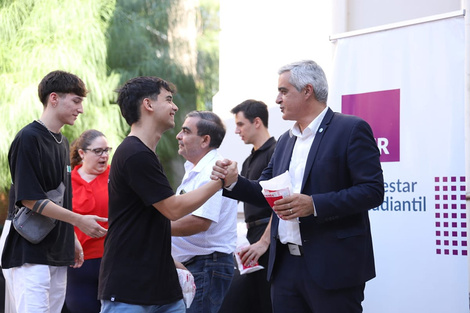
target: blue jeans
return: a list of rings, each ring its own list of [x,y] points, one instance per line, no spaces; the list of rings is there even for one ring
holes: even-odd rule
[[[107,300],[101,300],[101,313],[164,313],[185,313],[185,306],[183,299],[166,305],[141,305],[129,304],[121,302],[115,302]]]
[[[194,277],[196,288],[196,294],[191,306],[187,309],[186,313],[217,313],[230,286],[234,271],[234,264],[233,255],[224,253],[214,252],[213,254],[201,256],[197,256],[188,261],[183,263],[187,269],[191,272]]]

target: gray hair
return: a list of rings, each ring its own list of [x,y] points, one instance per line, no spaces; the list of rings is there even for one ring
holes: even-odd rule
[[[290,71],[291,75],[289,79],[289,83],[295,87],[299,92],[308,84],[312,85],[315,95],[316,100],[322,103],[327,103],[328,93],[328,85],[327,81],[326,76],[322,68],[315,62],[311,60],[304,60],[285,65],[279,69],[278,74],[280,75],[285,72]]]

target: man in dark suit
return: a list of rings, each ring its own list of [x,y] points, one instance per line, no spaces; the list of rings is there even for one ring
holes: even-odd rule
[[[383,176],[377,147],[370,126],[363,120],[357,117],[334,112],[327,106],[328,86],[324,71],[314,61],[301,61],[284,66],[279,71],[277,102],[280,106],[283,119],[296,121],[294,126],[280,137],[270,162],[257,182],[238,176],[236,181],[225,181],[224,195],[235,199],[260,205],[266,201],[261,192],[259,181],[267,180],[282,174],[288,170],[294,194],[276,201],[273,208],[275,213],[272,220],[268,278],[271,282],[271,295],[274,313],[294,312],[331,313],[362,312],[365,282],[375,277],[375,270],[368,210],[382,204],[384,195]],[[225,160],[217,162],[212,175],[213,179],[224,178],[227,173],[236,170],[231,161]]]

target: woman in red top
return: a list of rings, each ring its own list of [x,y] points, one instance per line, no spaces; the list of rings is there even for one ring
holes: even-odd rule
[[[108,217],[108,183],[109,169],[108,160],[111,149],[103,133],[92,129],[84,132],[73,143],[70,151],[72,171],[71,177],[72,181],[73,203],[73,211],[82,214],[89,214]],[[100,313],[100,303],[97,299],[99,269],[103,253],[105,237],[95,238],[89,237],[75,226],[75,233],[83,248],[85,260],[81,268],[68,268],[66,299],[63,312]],[[107,223],[103,223],[103,227],[108,228]]]

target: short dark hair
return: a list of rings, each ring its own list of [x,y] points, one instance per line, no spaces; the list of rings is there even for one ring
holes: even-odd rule
[[[78,152],[79,148],[83,150],[88,148],[92,144],[93,140],[99,137],[107,137],[103,133],[99,131],[94,129],[90,129],[83,132],[77,139],[72,142],[70,152],[71,165],[72,169],[76,166],[81,163],[82,159]]]
[[[267,106],[264,102],[251,99],[248,99],[234,107],[231,111],[232,114],[236,114],[239,112],[243,112],[245,117],[252,123],[256,117],[259,117],[266,128],[268,128],[268,123],[269,115]]]
[[[149,98],[153,100],[156,100],[162,88],[172,93],[176,93],[176,88],[173,84],[158,77],[137,77],[129,80],[120,88],[117,90],[118,94],[117,102],[120,108],[122,115],[130,126],[140,120],[140,104],[144,98]]]
[[[82,97],[86,97],[87,92],[88,92],[83,81],[77,76],[73,74],[63,71],[57,70],[51,72],[44,77],[41,81],[38,86],[38,95],[41,102],[45,107],[47,104],[48,96],[53,92],[58,93],[61,97],[63,94],[72,93]]]
[[[209,147],[215,148],[219,148],[224,138],[226,131],[225,125],[222,121],[219,116],[212,112],[208,111],[190,111],[186,116],[186,118],[191,117],[198,117],[201,119],[195,124],[198,130],[197,135],[200,136],[209,135],[211,139],[210,142]]]

